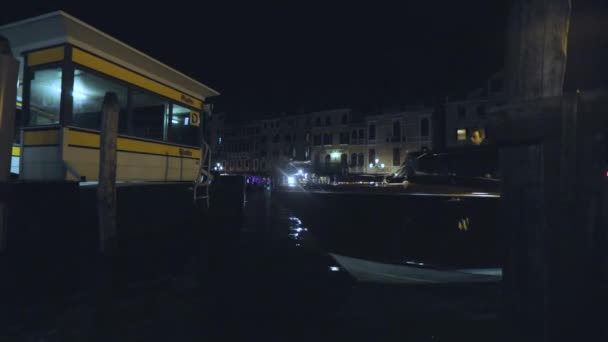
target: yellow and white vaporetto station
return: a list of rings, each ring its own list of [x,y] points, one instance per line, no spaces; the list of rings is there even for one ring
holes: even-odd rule
[[[203,152],[202,131],[203,104],[208,97],[217,96],[218,92],[170,67],[67,14],[59,11],[0,27],[0,34],[9,39],[14,53],[21,63],[19,74],[17,105],[17,136],[13,151],[12,169],[23,180],[45,181],[56,180],[79,181],[94,181],[98,178],[101,112],[104,97],[107,92],[116,92],[121,106],[119,117],[119,135],[117,143],[117,181],[190,182],[198,177]]]

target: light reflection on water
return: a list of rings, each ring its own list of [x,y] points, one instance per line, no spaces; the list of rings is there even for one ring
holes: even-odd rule
[[[302,227],[302,221],[297,217],[293,216],[289,216],[288,219],[288,232],[289,230],[288,237],[292,240],[299,241],[303,239],[303,233],[304,233],[308,232],[308,228]],[[300,244],[295,245],[300,247]]]

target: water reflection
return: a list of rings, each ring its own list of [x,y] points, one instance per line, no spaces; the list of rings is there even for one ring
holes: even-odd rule
[[[297,241],[301,241],[304,237],[307,232],[308,234],[308,228],[302,227],[302,221],[298,217],[294,216],[288,216],[288,237],[292,240]],[[299,243],[295,246],[301,246]]]

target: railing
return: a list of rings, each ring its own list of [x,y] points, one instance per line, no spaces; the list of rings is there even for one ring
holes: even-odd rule
[[[201,156],[199,162],[199,171],[196,178],[194,182],[193,193],[193,198],[194,202],[200,199],[205,199],[206,204],[208,208],[210,204],[210,196],[209,189],[210,185],[213,180],[213,177],[210,172],[211,164],[211,150],[209,144],[202,140],[201,152]],[[199,188],[205,188],[201,190],[205,193],[201,194],[199,192]]]

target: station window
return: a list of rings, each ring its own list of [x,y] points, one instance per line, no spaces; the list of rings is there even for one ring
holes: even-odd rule
[[[132,98],[132,112],[133,134],[139,137],[158,140],[167,140],[167,124],[169,113],[169,102],[159,96],[141,91],[133,91]]]
[[[72,123],[74,126],[100,130],[103,102],[107,92],[113,92],[117,94],[120,107],[119,118],[119,133],[126,133],[127,127],[127,88],[112,81],[83,70],[76,69],[74,73],[74,85],[72,93],[73,97],[73,112]]]
[[[194,146],[198,145],[197,143],[198,129],[199,127],[193,125],[190,121],[192,111],[190,109],[174,104],[172,107],[172,114],[169,126],[169,140],[176,143]]]
[[[61,89],[62,79],[62,72],[61,68],[53,68],[51,69],[39,70],[32,72],[30,91],[30,109],[31,119],[29,124],[35,126],[57,124],[60,122],[60,104],[62,88]]]

